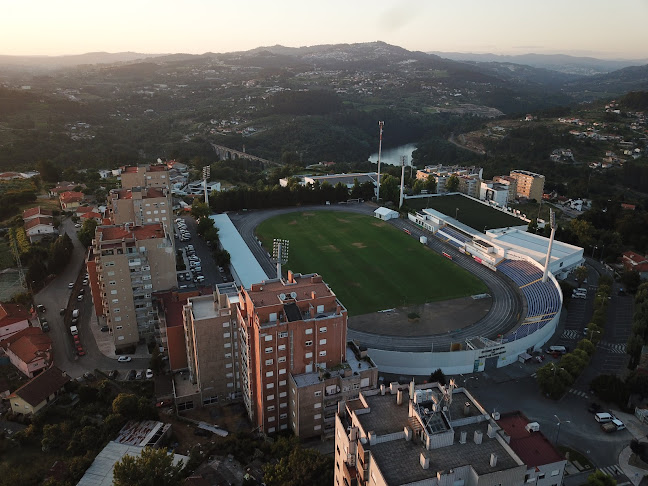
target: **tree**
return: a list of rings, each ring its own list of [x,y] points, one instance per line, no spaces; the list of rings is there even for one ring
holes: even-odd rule
[[[553,363],[547,363],[547,364],[538,369],[536,377],[542,393],[554,399],[558,399],[564,394],[567,389],[573,382],[573,377],[565,370]]]
[[[399,180],[391,175],[384,175],[386,176],[381,176],[382,180],[380,187],[381,198],[385,201],[390,201],[396,204],[399,202]]]
[[[644,341],[642,337],[636,334],[632,334],[627,343],[626,353],[630,356],[630,361],[628,365],[628,369],[635,369],[639,363],[642,349],[644,345]]]
[[[92,240],[95,236],[96,226],[97,228],[98,224],[94,219],[87,219],[83,224],[80,230],[78,231],[77,236],[79,240],[85,247],[89,247],[92,244]]]
[[[156,345],[153,349],[150,360],[149,366],[151,370],[155,373],[159,373],[163,370],[164,366],[164,362],[160,353],[158,346]]]
[[[578,244],[584,247],[588,247],[592,245],[594,241],[593,235],[595,230],[592,224],[588,221],[581,219],[572,219],[569,224],[569,229],[574,235],[577,239]]]
[[[134,457],[130,455],[126,455],[119,461],[115,464],[113,472],[113,486],[175,486],[181,484],[181,475],[183,467],[183,461],[174,465],[174,459],[172,454],[168,454],[166,448],[158,449],[147,447],[142,450],[140,457]]]
[[[128,418],[133,418],[137,417],[139,410],[139,400],[137,396],[133,394],[124,393],[120,393],[113,401],[112,406],[112,410],[114,414],[118,414]]]
[[[587,481],[587,486],[616,486],[617,482],[613,477],[605,473],[600,470],[596,470],[593,474],[589,475]]]
[[[264,482],[269,486],[300,486],[304,485],[323,486],[327,486],[331,484],[333,480],[333,460],[312,449],[305,449],[299,446],[294,448],[289,455],[281,457],[278,463],[274,464],[269,464],[265,467],[264,474]]]
[[[442,370],[439,368],[433,372],[430,376],[430,381],[433,382],[437,382],[442,385],[446,385],[446,379],[445,375]]]
[[[625,271],[621,276],[621,280],[625,287],[628,292],[632,293],[636,292],[638,288],[641,283],[641,278],[638,272],[632,271]]]
[[[202,201],[198,198],[194,198],[191,208],[191,214],[196,220],[206,218],[211,214],[211,209],[210,211],[209,205]]]
[[[428,176],[425,181],[425,185],[424,189],[426,189],[430,195],[431,194],[436,193],[437,183],[436,178],[432,175],[428,175]]]
[[[581,265],[574,270],[574,275],[578,283],[579,288],[587,277],[589,272],[588,268],[584,265]]]
[[[449,177],[448,178],[446,182],[445,187],[446,192],[455,192],[459,189],[460,182],[459,178],[454,174]]]

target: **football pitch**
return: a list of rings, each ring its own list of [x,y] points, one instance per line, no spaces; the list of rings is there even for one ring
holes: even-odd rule
[[[289,239],[290,243],[289,260],[283,271],[291,270],[296,273],[319,273],[349,311],[349,315],[360,315],[391,308],[451,299],[488,292],[484,283],[451,261],[435,253],[412,237],[384,222],[372,217],[353,213],[326,211],[311,212],[294,212],[272,218],[261,223],[257,229],[257,235],[267,250],[272,251],[273,238]]]
[[[483,232],[484,228],[489,229],[515,226],[526,225],[526,222],[514,216],[489,207],[481,203],[464,196],[458,195],[450,195],[448,196],[432,196],[428,198],[408,199],[405,204],[414,209],[420,209],[431,208],[453,218],[457,215],[459,221],[476,230]]]

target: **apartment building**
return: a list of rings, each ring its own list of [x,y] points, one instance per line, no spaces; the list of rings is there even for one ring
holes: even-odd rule
[[[137,226],[124,225],[98,226],[87,258],[87,266],[96,313],[103,318],[110,329],[117,349],[136,344],[140,337],[154,334],[155,314],[152,302],[152,291],[167,290],[176,286],[175,256],[173,239],[161,222]]]
[[[459,184],[458,191],[473,197],[479,198],[480,184],[484,168],[474,167],[446,166],[439,164],[440,165],[428,166],[421,170],[417,170],[416,178],[422,180],[427,180],[428,176],[433,175],[437,183],[437,193],[440,194],[447,192],[446,183],[450,176],[454,175],[459,178]]]
[[[129,189],[112,189],[108,196],[108,202],[109,214],[113,224],[120,225],[128,223],[140,226],[146,223],[162,222],[169,232],[172,226],[172,203],[170,191],[164,187],[141,187],[137,186]]]
[[[131,189],[137,187],[154,187],[170,189],[170,181],[168,167],[165,165],[144,165],[140,166],[127,166],[121,168],[121,185],[123,189]]]
[[[193,396],[182,394],[182,384],[177,385],[176,402],[180,408],[185,409],[238,398],[240,394],[236,313],[237,295],[228,295],[217,288],[212,295],[189,297],[183,309],[183,316],[189,379],[190,385],[195,385],[198,393]]]
[[[302,437],[322,434],[322,417],[314,418],[314,413],[307,419],[301,415],[302,399],[312,392],[311,396],[319,405],[313,404],[310,413],[322,411],[323,392],[316,396],[312,385],[320,386],[319,372],[327,373],[346,362],[347,311],[319,274],[305,275],[289,273],[287,279],[275,279],[252,285],[250,289],[241,288],[238,295],[237,312],[239,351],[239,366],[242,397],[251,420],[262,432],[271,433],[291,428]],[[313,426],[310,430],[304,429],[309,420]]]
[[[510,173],[510,177],[516,179],[517,189],[516,187],[517,197],[523,197],[529,199],[534,199],[537,201],[541,201],[542,199],[545,181],[545,176],[543,175],[524,170],[512,170]]]
[[[452,384],[446,387],[435,383],[417,386],[412,382],[409,386],[392,383],[379,389],[361,391],[357,399],[339,402],[335,428],[335,486],[430,484],[476,486],[483,484],[509,486],[531,484],[557,486],[562,483],[564,460],[545,438],[533,434],[539,434],[536,423],[515,433],[532,437],[534,447],[542,442],[540,453],[546,460],[535,460],[527,465],[514,449],[511,434],[507,431],[509,424],[501,426],[494,420],[500,416],[494,413],[492,418],[465,388],[457,388]],[[553,464],[547,475],[534,465],[540,462]],[[536,455],[536,449],[528,449],[526,456]]]
[[[509,190],[509,186],[507,185],[492,181],[482,181],[480,185],[479,199],[485,201],[492,201],[500,206],[506,206],[508,202]]]
[[[508,187],[508,192],[507,201],[514,201],[517,196],[517,179],[510,176],[503,175],[501,176],[497,176],[493,177],[493,182],[503,184]]]

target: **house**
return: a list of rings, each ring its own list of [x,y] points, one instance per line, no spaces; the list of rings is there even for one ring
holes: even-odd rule
[[[634,271],[639,273],[642,279],[648,279],[648,258],[637,253],[633,251],[629,250],[622,254],[622,261],[624,268],[628,271]]]
[[[30,208],[24,210],[22,216],[23,221],[26,222],[35,218],[53,218],[53,213],[51,210],[43,209],[39,206]]]
[[[93,211],[89,212],[86,212],[82,214],[81,214],[80,218],[81,222],[83,222],[87,220],[94,220],[99,224],[101,225],[103,221],[103,217],[100,213]]]
[[[77,217],[81,217],[84,214],[90,212],[98,212],[97,208],[93,206],[80,206],[75,209],[75,213]]]
[[[30,326],[30,322],[29,319],[31,316],[27,309],[21,305],[17,304],[4,303],[0,303],[0,341],[8,338],[18,332]]]
[[[25,222],[24,228],[27,235],[32,243],[41,239],[47,236],[58,235],[58,231],[54,227],[52,218],[42,217],[36,217]]]
[[[627,203],[621,203],[621,208],[625,210],[629,210],[633,211],[636,209],[636,205]]]
[[[61,193],[59,197],[60,202],[62,210],[69,210],[79,208],[80,204],[84,199],[85,195],[81,192],[71,191],[66,191]]]
[[[28,327],[1,341],[0,346],[9,359],[12,364],[30,379],[49,367],[52,361],[52,340],[38,327]]]
[[[12,412],[28,415],[36,413],[55,400],[58,395],[62,392],[64,387],[70,380],[66,373],[55,366],[53,366],[32,379],[9,396]]]
[[[61,193],[65,192],[72,191],[77,187],[86,188],[85,184],[81,184],[73,182],[62,181],[57,183],[57,186],[49,190],[50,197],[58,197]]]

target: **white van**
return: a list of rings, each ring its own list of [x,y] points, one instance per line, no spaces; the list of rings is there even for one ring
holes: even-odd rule
[[[622,421],[618,419],[614,418],[612,421],[612,423],[616,426],[617,430],[622,430],[626,428],[626,427]]]
[[[596,413],[595,416],[595,420],[600,423],[606,423],[611,421],[615,418],[610,414],[601,412],[603,413]]]
[[[550,346],[547,351],[550,353],[558,353],[565,354],[567,351],[565,347],[563,346]]]

